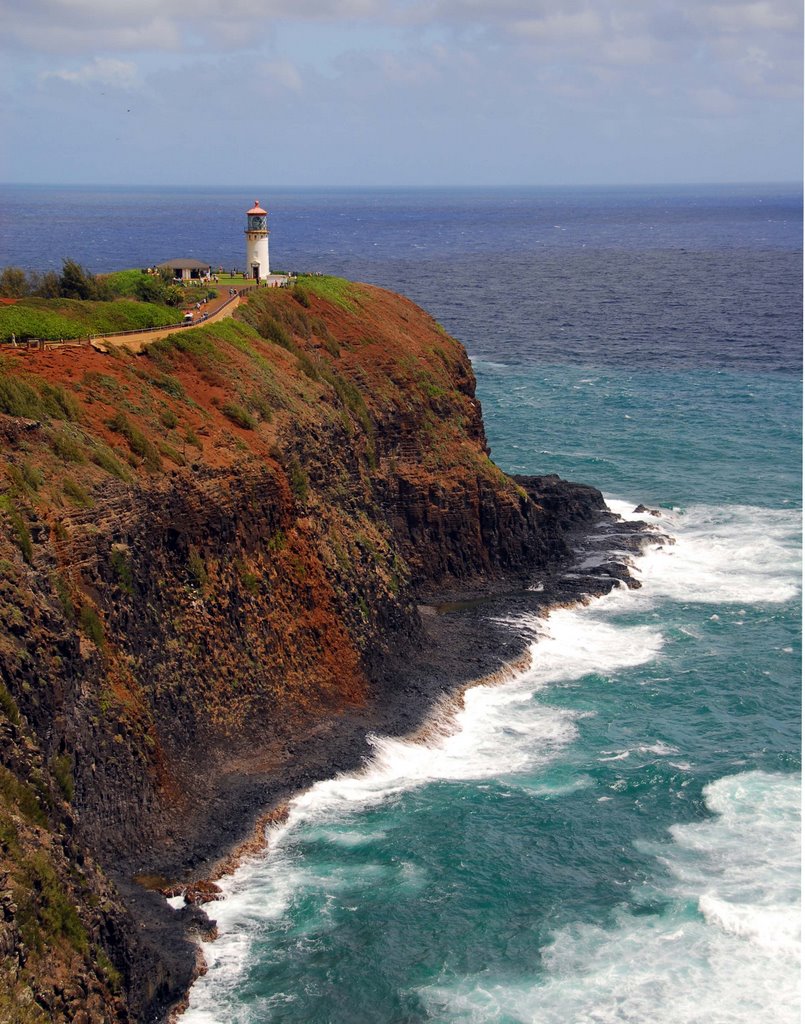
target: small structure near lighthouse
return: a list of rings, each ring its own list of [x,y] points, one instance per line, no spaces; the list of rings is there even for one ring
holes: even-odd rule
[[[246,268],[247,274],[257,281],[268,278],[270,273],[269,266],[269,249],[267,221],[267,211],[262,208],[256,199],[254,206],[247,211],[247,226],[245,230],[246,242]]]

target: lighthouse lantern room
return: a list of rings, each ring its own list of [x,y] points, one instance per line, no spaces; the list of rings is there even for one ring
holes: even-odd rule
[[[254,206],[247,211],[247,226],[245,230],[246,246],[247,273],[256,280],[260,280],[269,276],[269,250],[267,220],[267,211],[261,208],[259,203],[256,199]]]

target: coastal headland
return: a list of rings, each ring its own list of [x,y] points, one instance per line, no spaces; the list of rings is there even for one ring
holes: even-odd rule
[[[134,353],[120,347],[9,351],[0,356],[0,983],[0,1019],[27,1022],[161,1022],[183,999],[200,966],[195,937],[213,933],[214,903],[172,910],[163,894],[214,876],[264,815],[316,780],[362,763],[369,732],[410,733],[422,728],[438,701],[521,660],[531,639],[493,613],[542,610],[633,584],[624,555],[654,536],[645,525],[624,524],[608,513],[598,490],[552,477],[511,478],[490,461],[471,363],[461,345],[415,304],[382,288],[313,276],[290,288],[258,290],[225,319],[178,331]]]

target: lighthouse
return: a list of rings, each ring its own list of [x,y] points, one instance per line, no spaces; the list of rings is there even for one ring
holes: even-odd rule
[[[269,276],[269,253],[267,219],[267,211],[261,208],[259,203],[256,199],[254,206],[247,211],[247,226],[245,230],[246,242],[246,260],[247,274],[258,281]]]

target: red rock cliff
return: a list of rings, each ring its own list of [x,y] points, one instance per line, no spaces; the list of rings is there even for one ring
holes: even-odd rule
[[[591,492],[576,493],[571,517],[553,492],[549,509],[489,460],[472,370],[463,348],[411,302],[376,288],[313,277],[292,290],[260,292],[229,322],[176,334],[141,356],[84,349],[8,355],[0,371],[0,735],[0,1019],[62,1021],[155,1020],[186,984],[192,949],[166,954],[157,925],[140,941],[137,920],[149,907],[127,905],[134,873],[178,872],[213,853],[222,819],[233,821],[232,841],[247,827],[245,809],[305,777],[298,768],[339,721],[349,741],[349,723],[378,698],[377,682],[387,655],[419,641],[421,626],[415,605],[423,596],[531,571],[564,557],[566,519],[589,516],[600,500]]]

